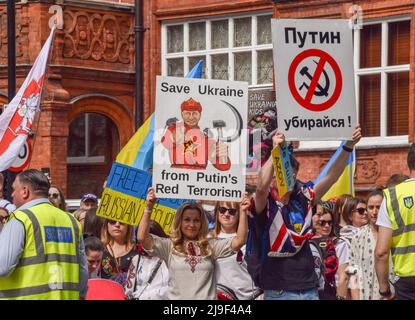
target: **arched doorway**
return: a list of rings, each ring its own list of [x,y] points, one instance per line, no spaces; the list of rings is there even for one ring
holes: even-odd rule
[[[77,115],[70,123],[69,128],[68,145],[67,172],[68,176],[67,183],[67,197],[71,199],[79,199],[85,193],[93,193],[100,197],[103,190],[103,184],[111,168],[112,163],[119,151],[120,147],[120,141],[118,129],[114,122],[108,117],[99,113],[88,112]]]

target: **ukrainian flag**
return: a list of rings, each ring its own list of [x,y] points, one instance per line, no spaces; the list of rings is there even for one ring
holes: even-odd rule
[[[350,194],[353,196],[355,195],[354,184],[355,160],[355,151],[354,148],[349,157],[345,168],[343,172],[337,181],[327,192],[321,199],[325,201],[333,197],[338,197],[343,194]],[[328,171],[334,162],[338,157],[342,151],[342,146],[347,142],[342,140],[342,142],[332,157],[323,170],[314,182],[314,184],[318,183],[324,176],[326,176]]]
[[[153,166],[153,157],[154,143],[153,139],[154,133],[155,117],[153,113],[137,131],[119,153],[115,161],[138,169],[146,171]],[[186,74],[185,78],[201,78],[202,74],[203,60],[200,60],[193,68],[193,69]]]

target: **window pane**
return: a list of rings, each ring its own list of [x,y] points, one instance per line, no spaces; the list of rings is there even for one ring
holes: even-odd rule
[[[212,55],[212,79],[227,80],[228,80],[228,54],[222,54],[218,55]]]
[[[381,24],[372,25],[364,26],[361,31],[360,48],[360,68],[378,67],[381,66]]]
[[[167,60],[168,68],[168,76],[184,77],[184,69],[183,62],[183,58],[176,58],[174,59],[169,59]]]
[[[204,50],[206,49],[206,26],[205,22],[200,22],[202,23],[193,23],[189,24],[189,50],[191,51]]]
[[[270,15],[268,16],[258,16],[257,19],[257,44],[267,44],[271,43],[271,20],[272,16]]]
[[[360,76],[360,92],[359,115],[359,120],[362,125],[362,135],[366,137],[375,136],[380,136],[380,74],[373,75]]]
[[[400,73],[394,73],[388,74],[388,123],[387,134],[388,136],[403,135],[407,135],[409,130],[408,127],[408,121],[409,117],[408,113],[409,99],[409,72],[402,72]]]
[[[68,157],[79,157],[86,156],[85,151],[85,113],[76,118],[71,122],[69,126],[68,149]]]
[[[110,171],[112,163],[119,152],[119,138],[117,126],[113,123],[111,119],[103,115],[94,113],[87,113],[82,115],[83,122],[87,121],[89,129],[89,156],[104,156],[104,160],[97,163],[83,162],[81,158],[78,163],[69,163],[67,167],[68,183],[67,181],[68,191],[68,198],[79,198],[86,193],[94,193],[98,195],[102,194],[102,186],[105,178]],[[74,123],[78,118],[71,122]]]
[[[234,19],[234,47],[250,46],[251,44],[251,18],[250,17],[246,18]]]
[[[400,21],[400,22],[389,23],[389,40],[388,65],[409,64],[410,56],[410,21]]]
[[[212,49],[225,48],[229,47],[228,42],[228,20],[221,20],[219,21],[212,21],[211,24],[211,45]]]
[[[245,52],[241,53],[235,53],[234,58],[234,79],[237,81],[246,81],[250,83],[248,84],[251,84],[251,80],[252,58],[251,52]]]
[[[167,27],[167,43],[168,53],[181,52],[183,52],[183,25],[180,25],[176,26],[171,26]]]
[[[206,57],[204,56],[197,56],[195,57],[189,57],[189,71],[200,61],[198,60],[203,60],[202,73],[202,78],[206,78],[205,69],[206,71]]]
[[[257,80],[258,84],[265,84],[272,83],[273,77],[273,67],[272,50],[267,50],[263,51],[258,51],[257,56]]]
[[[105,156],[108,151],[107,148],[108,145],[112,145],[112,140],[110,128],[106,117],[102,115],[94,113],[88,113],[88,125],[89,145],[88,156]]]

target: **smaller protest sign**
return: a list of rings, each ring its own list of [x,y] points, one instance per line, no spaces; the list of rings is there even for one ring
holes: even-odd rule
[[[102,195],[100,203],[97,211],[97,215],[105,218],[136,226],[139,225],[146,203],[147,192],[152,183],[152,177],[150,173],[129,166],[114,162],[110,172],[106,187]],[[180,199],[158,199],[153,209],[151,219],[160,224],[164,231],[168,234],[173,221],[174,216],[178,207],[186,200]]]
[[[249,90],[248,109],[248,137],[249,141],[248,154],[247,172],[252,173],[258,173],[261,167],[267,160],[271,154],[273,148],[272,143],[272,136],[277,128],[277,111],[275,99],[275,92],[269,89]]]
[[[273,162],[276,175],[276,179],[279,193],[280,197],[284,196],[285,194],[293,188],[295,183],[294,174],[293,170],[291,165],[289,152],[286,145],[282,147],[280,146],[272,151]]]

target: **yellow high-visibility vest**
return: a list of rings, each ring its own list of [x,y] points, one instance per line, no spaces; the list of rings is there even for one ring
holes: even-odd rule
[[[391,250],[395,273],[401,277],[406,277],[415,276],[415,179],[398,184],[397,186],[390,188],[384,190],[388,214],[392,223],[392,230],[393,228]]]
[[[82,229],[78,221],[71,215],[47,203],[42,203],[32,207],[28,210],[16,211],[11,215],[24,225],[25,231],[25,245],[19,261],[15,269],[7,277],[0,277],[0,299],[17,299],[34,300],[41,299],[56,300],[79,299],[80,261],[80,245]]]

